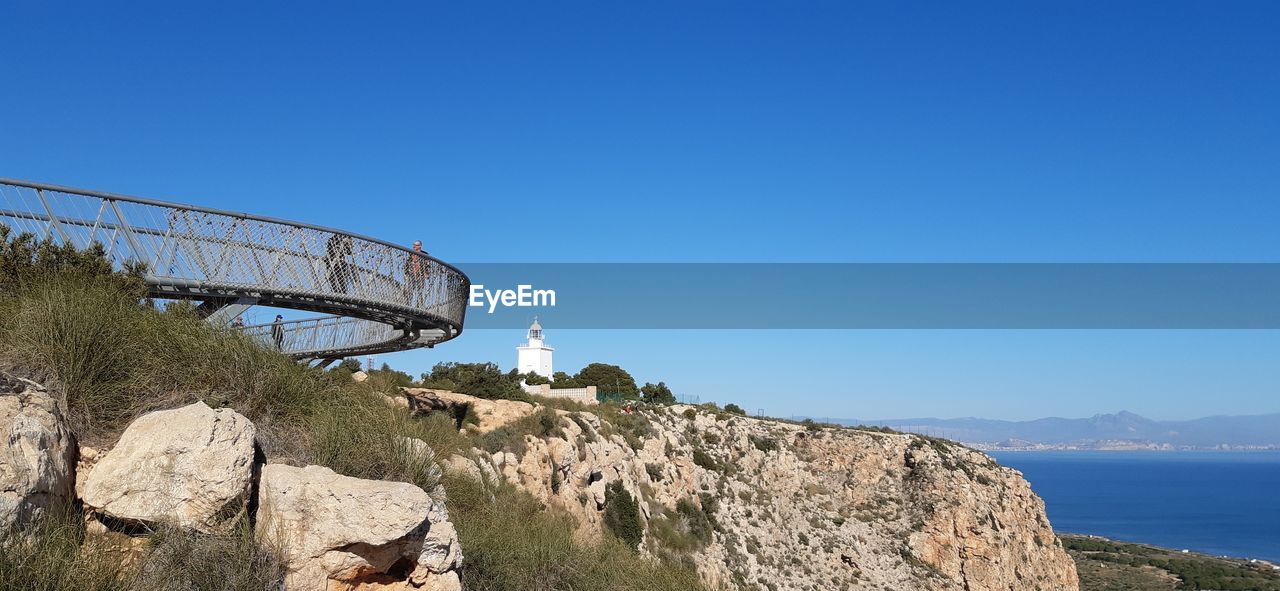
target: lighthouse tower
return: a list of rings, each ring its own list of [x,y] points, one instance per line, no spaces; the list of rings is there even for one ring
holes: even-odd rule
[[[552,357],[554,349],[546,346],[541,325],[540,326],[536,316],[528,331],[528,341],[526,345],[517,347],[518,355],[518,361],[517,368],[520,373],[525,374],[532,372],[550,378],[553,372],[552,365]]]

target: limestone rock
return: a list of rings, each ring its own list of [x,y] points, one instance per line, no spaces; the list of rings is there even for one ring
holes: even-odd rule
[[[352,373],[352,378],[355,382],[362,383],[368,380],[369,377],[367,373],[363,371],[357,371]]]
[[[1072,591],[1079,588],[1075,565],[1059,544],[1044,514],[1043,504],[1017,472],[997,465],[991,458],[960,445],[913,436],[855,429],[809,429],[795,424],[716,413],[688,405],[645,409],[627,422],[643,421],[647,426],[629,442],[618,434],[624,427],[581,412],[561,424],[565,436],[526,437],[523,454],[492,453],[492,464],[506,481],[573,517],[579,527],[575,535],[591,539],[604,535],[605,486],[617,480],[636,497],[644,521],[671,519],[688,524],[678,507],[698,507],[718,524],[689,554],[708,588],[737,588],[734,581],[747,581],[779,591],[819,589],[909,589],[917,591]]]
[[[408,410],[410,407],[409,401],[407,397],[402,395],[398,396],[392,396],[380,393],[376,393],[388,406]]]
[[[412,411],[420,412],[450,411],[461,406],[469,406],[479,420],[476,428],[479,432],[484,433],[519,420],[535,412],[535,406],[529,403],[511,400],[490,400],[448,391],[423,388],[403,388]]]
[[[447,474],[463,476],[476,481],[480,481],[482,477],[481,470],[475,461],[462,456],[458,454],[453,454],[444,462],[444,469]]]
[[[38,517],[48,509],[69,501],[73,492],[77,446],[58,402],[39,384],[0,372],[0,533]]]
[[[450,581],[458,581],[456,570],[461,565],[462,555],[455,530],[449,521],[432,522],[433,499],[425,490],[408,483],[366,480],[343,476],[319,465],[300,468],[273,464],[262,468],[256,529],[260,539],[283,554],[290,567],[285,586],[291,591],[323,591],[330,588],[407,589],[418,587],[447,589]],[[406,561],[412,567],[407,579],[395,580],[387,572]]]
[[[445,521],[432,524],[423,541],[417,561],[418,566],[410,576],[411,580],[417,584],[422,584],[429,580],[431,574],[441,574],[451,570],[458,565],[461,558],[461,551],[456,530],[451,522]]]
[[[255,427],[248,419],[229,409],[212,410],[201,401],[181,408],[150,413],[134,421],[125,431],[116,446],[99,459],[84,483],[82,501],[94,513],[125,522],[146,524],[168,524],[207,533],[224,532],[247,510],[253,479]]]
[[[75,481],[74,490],[76,499],[84,497],[84,492],[88,477],[101,455],[97,449],[89,446],[81,445],[79,448],[79,453],[75,468]]]

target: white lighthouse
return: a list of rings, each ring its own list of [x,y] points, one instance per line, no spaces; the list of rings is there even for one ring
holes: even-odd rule
[[[542,328],[536,316],[528,331],[528,341],[526,345],[517,347],[518,355],[518,371],[523,374],[532,372],[550,378],[553,372],[552,359],[554,349],[547,346],[544,341]]]

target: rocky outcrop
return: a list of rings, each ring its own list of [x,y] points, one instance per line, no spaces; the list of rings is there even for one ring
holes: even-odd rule
[[[0,373],[0,428],[5,434],[0,452],[0,536],[52,507],[79,499],[85,509],[85,539],[93,541],[93,552],[125,566],[147,564],[150,532],[171,528],[199,535],[232,533],[237,524],[254,523],[257,541],[274,552],[287,571],[284,591],[461,591],[462,552],[456,528],[450,523],[445,490],[437,484],[429,492],[412,484],[346,477],[320,466],[261,465],[255,443],[256,427],[245,417],[229,409],[215,410],[202,403],[146,414],[130,424],[109,451],[77,446],[57,401],[35,383]],[[413,455],[426,469],[420,476],[433,482],[442,475],[433,450],[421,439],[399,438],[400,453]],[[490,468],[487,477],[496,482],[497,476]]]
[[[459,416],[465,415],[468,409],[473,413],[477,420],[474,429],[480,433],[485,433],[517,421],[534,413],[536,408],[533,404],[512,400],[490,400],[449,391],[423,388],[406,388],[402,390],[412,413],[426,413],[442,411]]]
[[[811,427],[750,418],[686,406],[615,417],[614,424],[591,413],[561,413],[560,436],[525,437],[522,454],[500,450],[470,469],[467,458],[451,457],[447,469],[459,475],[494,469],[506,480],[575,517],[582,537],[602,535],[606,485],[617,480],[636,498],[648,532],[641,550],[659,554],[671,542],[694,549],[689,554],[710,587],[792,590],[848,588],[968,591],[1077,590],[1075,565],[1062,548],[1045,518],[1043,504],[1017,472],[1000,466],[979,452],[942,440],[868,430]]]
[[[72,499],[77,446],[58,401],[38,384],[0,371],[0,532],[37,518],[49,508],[68,503]]]
[[[164,524],[207,533],[224,532],[247,512],[253,482],[255,427],[248,419],[229,409],[212,410],[201,401],[181,408],[150,413],[134,421],[125,431],[116,445],[98,460],[84,480],[82,500],[86,508],[105,520],[150,526]]]
[[[299,468],[282,465],[264,466],[260,484],[257,530],[260,539],[280,552],[288,562],[289,574],[285,584],[290,591],[322,591],[334,589],[423,589],[445,591],[461,589],[458,570],[463,559],[457,535],[438,499],[412,484],[358,479],[342,476],[318,465]]]

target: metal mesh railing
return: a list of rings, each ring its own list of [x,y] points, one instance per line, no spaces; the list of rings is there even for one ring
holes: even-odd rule
[[[355,318],[335,316],[320,317],[252,325],[239,328],[242,332],[274,348],[297,356],[314,358],[335,357],[358,354],[367,343],[404,344],[407,349],[415,340],[412,334],[401,331],[383,323]]]
[[[461,271],[437,259],[379,240],[327,228],[251,215],[0,178],[0,222],[43,239],[84,248],[100,243],[116,266],[132,261],[146,265],[146,281],[154,297],[213,300],[245,297],[264,305],[320,312],[348,318],[325,317],[288,323],[285,352],[300,356],[325,357],[427,346],[455,337],[462,331],[469,281]]]

